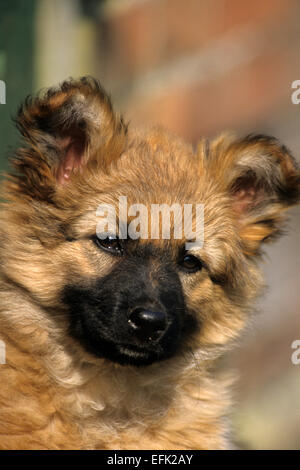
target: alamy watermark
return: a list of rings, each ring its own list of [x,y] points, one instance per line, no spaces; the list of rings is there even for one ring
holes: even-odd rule
[[[6,346],[4,341],[0,340],[0,365],[2,364],[6,364]]]
[[[300,363],[300,340],[294,340],[292,344],[291,343],[291,348],[295,350],[292,354],[291,357],[291,362],[295,365],[299,365]]]
[[[292,92],[291,96],[291,100],[293,104],[298,105],[300,102],[300,80],[294,80],[291,85],[291,88],[295,90],[295,91]]]
[[[4,81],[2,80],[0,80],[0,104],[6,104],[6,85]]]
[[[175,203],[171,205],[165,204],[151,204],[150,209],[145,205],[136,203],[129,206],[128,205],[126,196],[120,196],[118,202],[118,218],[115,205],[109,204],[100,204],[97,209],[96,215],[102,219],[98,222],[96,231],[98,238],[104,239],[110,236],[114,237],[117,233],[120,239],[162,239],[169,239],[173,236],[174,239],[186,239],[185,245],[186,251],[195,248],[202,248],[204,241],[204,204],[183,204]]]

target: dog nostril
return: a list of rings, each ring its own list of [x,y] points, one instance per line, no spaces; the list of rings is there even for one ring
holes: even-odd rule
[[[129,322],[132,327],[140,333],[148,337],[153,337],[151,336],[166,329],[166,313],[157,311],[144,310],[140,308],[136,308],[131,314],[129,318]]]

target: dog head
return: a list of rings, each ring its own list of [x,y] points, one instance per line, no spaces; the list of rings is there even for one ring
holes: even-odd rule
[[[18,113],[17,124],[24,138],[24,146],[19,149],[13,161],[15,167],[5,185],[6,208],[2,216],[2,261],[5,277],[20,286],[41,306],[60,331],[72,338],[76,347],[89,357],[100,357],[120,364],[147,365],[185,352],[198,350],[205,355],[222,347],[235,338],[245,324],[251,304],[259,291],[261,280],[256,264],[263,242],[271,240],[280,233],[285,210],[298,201],[300,190],[299,173],[289,152],[273,138],[262,136],[249,136],[240,140],[226,134],[209,143],[201,140],[196,151],[189,145],[159,128],[141,131],[131,130],[114,111],[107,95],[94,79],[84,78],[78,81],[70,80],[34,99],[28,99]],[[183,224],[184,208],[189,208],[189,228]]]

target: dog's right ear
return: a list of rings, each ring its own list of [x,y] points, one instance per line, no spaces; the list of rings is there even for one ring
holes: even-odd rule
[[[210,153],[211,172],[217,185],[229,195],[232,213],[237,223],[237,227],[243,246],[244,252],[251,256],[260,253],[262,243],[275,239],[281,232],[285,222],[285,213],[292,206],[300,201],[300,172],[297,164],[288,149],[273,137],[262,135],[249,135],[244,138],[236,139],[228,135],[223,135],[212,143]]]
[[[92,161],[104,167],[120,156],[125,145],[126,127],[121,117],[114,112],[108,96],[97,81],[89,77],[84,77],[77,81],[70,79],[62,83],[59,87],[49,89],[42,95],[35,98],[28,98],[20,108],[16,120],[17,126],[25,140],[26,146],[18,151],[13,163],[17,170],[15,178],[21,192],[30,193],[36,197],[45,196],[47,192],[54,190],[56,185],[63,185],[68,183],[74,173],[81,171]]]

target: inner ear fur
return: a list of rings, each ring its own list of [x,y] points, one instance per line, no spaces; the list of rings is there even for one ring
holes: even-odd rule
[[[287,148],[279,143],[274,137],[263,135],[250,135],[241,139],[235,139],[231,136],[223,136],[212,145],[212,156],[211,163],[213,172],[220,182],[222,188],[230,197],[232,211],[238,222],[238,228],[247,252],[255,252],[259,249],[261,242],[270,240],[280,233],[285,219],[284,214],[286,209],[297,203],[300,198],[300,174],[296,162]]]
[[[121,116],[115,113],[109,98],[97,80],[90,77],[84,77],[78,80],[69,79],[57,87],[51,88],[41,93],[36,97],[28,97],[20,107],[16,120],[16,124],[24,139],[25,146],[18,150],[13,163],[17,170],[16,174],[20,188],[24,192],[30,192],[37,197],[44,195],[46,190],[58,184],[66,184],[73,173],[84,170],[85,166],[92,160],[105,167],[118,157],[124,148],[127,129]]]

